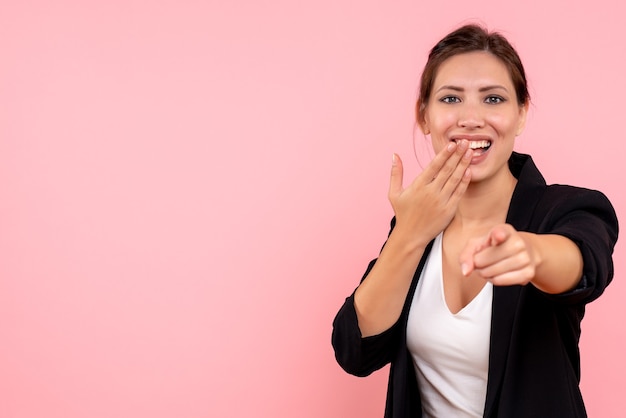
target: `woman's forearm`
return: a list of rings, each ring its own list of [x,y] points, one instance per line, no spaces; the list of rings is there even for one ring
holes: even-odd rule
[[[547,293],[554,294],[562,293],[571,290],[576,287],[582,277],[583,263],[581,252],[575,243],[562,235],[540,234],[521,232],[523,239],[527,242],[533,253],[536,260],[536,267],[535,277],[530,281],[534,286]]]
[[[417,243],[403,237],[399,230],[394,230],[390,236],[371,271],[355,292],[354,301],[360,330],[363,337],[376,335],[390,328],[399,319],[413,277],[420,260],[428,243]]]

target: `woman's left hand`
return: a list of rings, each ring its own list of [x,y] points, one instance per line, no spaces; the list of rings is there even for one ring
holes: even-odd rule
[[[526,285],[535,277],[538,261],[532,246],[524,233],[516,230],[509,224],[501,224],[492,228],[486,236],[481,237],[470,240],[461,253],[460,257],[461,269],[464,275],[468,276],[473,272],[496,285],[504,286],[511,285]]]

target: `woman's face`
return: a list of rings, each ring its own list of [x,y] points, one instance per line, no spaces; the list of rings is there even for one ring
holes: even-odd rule
[[[527,106],[519,106],[514,86],[507,68],[499,59],[490,53],[481,51],[456,55],[443,62],[439,68],[433,83],[432,93],[424,112],[424,122],[421,127],[425,134],[430,134],[434,151],[438,152],[451,141],[469,140],[471,148],[475,149],[471,165],[472,182],[479,182],[508,170],[507,162],[513,150],[514,140],[524,129],[527,111]]]

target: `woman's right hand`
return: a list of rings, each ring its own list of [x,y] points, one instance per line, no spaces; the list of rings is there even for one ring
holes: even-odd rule
[[[354,297],[354,305],[357,315],[360,330],[363,337],[380,334],[396,323],[402,311],[415,271],[428,243],[448,225],[453,218],[460,200],[470,182],[471,174],[468,167],[474,154],[465,140],[458,144],[452,142],[437,155],[421,174],[417,176],[407,188],[402,187],[403,167],[400,159],[395,153],[390,182],[389,199],[395,213],[396,223],[377,260],[356,291]]]
[[[388,196],[394,211],[396,219],[394,233],[403,235],[406,239],[417,240],[418,245],[425,245],[446,228],[453,218],[460,200],[466,190],[471,178],[470,165],[473,153],[467,140],[463,140],[458,144],[451,142],[435,156],[431,162],[413,181],[408,187],[403,188],[403,166],[399,156],[393,154],[393,162]]]

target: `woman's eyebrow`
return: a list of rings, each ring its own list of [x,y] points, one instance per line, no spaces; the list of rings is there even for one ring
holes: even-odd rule
[[[452,85],[443,85],[445,86],[441,86],[436,92],[438,92],[442,90],[450,90],[462,92],[465,90],[461,87],[456,86]]]
[[[479,92],[484,92],[486,91],[500,89],[508,92],[508,89],[502,85],[490,85],[479,88]],[[444,85],[439,88],[436,92],[438,92],[442,90],[451,90],[461,92],[466,91],[463,87],[451,85]]]
[[[487,86],[479,88],[479,92],[482,92],[491,90],[500,89],[506,91],[508,91],[507,88],[501,85],[490,85],[488,86]]]

